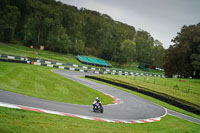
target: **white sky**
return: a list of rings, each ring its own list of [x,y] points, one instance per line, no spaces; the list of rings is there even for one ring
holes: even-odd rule
[[[83,7],[87,9],[94,10],[106,14],[110,16],[115,20],[134,26],[137,30],[142,29],[150,33],[154,38],[162,42],[164,47],[167,48],[172,45],[171,41],[177,34],[181,29],[182,26],[185,25],[196,24],[200,22],[200,0],[59,0],[66,4],[75,6],[79,8]]]

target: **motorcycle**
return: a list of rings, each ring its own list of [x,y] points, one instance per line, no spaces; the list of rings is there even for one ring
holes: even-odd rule
[[[103,113],[103,106],[98,103],[94,104],[93,105],[93,111],[95,112],[99,112]]]

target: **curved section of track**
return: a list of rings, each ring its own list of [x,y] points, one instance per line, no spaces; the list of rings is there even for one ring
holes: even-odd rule
[[[167,113],[165,108],[164,108],[149,101],[143,99],[139,97],[128,93],[117,89],[115,88],[104,85],[81,78],[78,76],[83,76],[89,73],[86,73],[69,71],[59,70],[54,70],[52,71],[56,73],[66,77],[70,79],[80,83],[97,90],[102,92],[113,96],[119,99],[120,103],[119,104],[105,105],[104,106],[104,113],[96,113],[92,112],[92,106],[86,105],[80,105],[64,103],[46,100],[23,95],[5,91],[1,90],[0,91],[0,102],[2,102],[12,104],[32,107],[37,108],[54,111],[66,113],[73,114],[90,117],[100,118],[104,119],[117,120],[127,121],[145,119],[156,118],[164,116]]]

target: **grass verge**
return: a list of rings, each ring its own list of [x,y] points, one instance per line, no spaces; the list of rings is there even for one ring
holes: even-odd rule
[[[50,133],[57,133],[62,132],[77,133],[81,132],[82,133],[92,133],[96,132],[109,133],[123,132],[124,133],[136,132],[137,133],[142,132],[142,133],[146,132],[155,133],[153,132],[172,133],[180,133],[185,132],[189,133],[190,132],[195,133],[199,132],[200,128],[199,124],[192,123],[175,117],[168,115],[158,122],[138,124],[130,124],[114,123],[110,123],[94,121],[75,118],[65,116],[61,116],[42,113],[22,110],[5,108],[4,107],[0,107],[0,132],[25,132]]]
[[[71,80],[65,77],[59,75],[51,71],[52,68],[25,64],[12,63],[0,62],[0,89],[9,91],[35,97],[54,101],[70,103],[76,104],[91,105],[91,104],[95,98],[96,97],[100,97],[103,103],[106,104],[112,103],[113,99],[108,96],[107,96],[100,92],[88,87]]]

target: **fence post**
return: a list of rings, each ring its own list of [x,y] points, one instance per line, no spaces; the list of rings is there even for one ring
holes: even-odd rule
[[[187,90],[187,93],[189,93],[190,89],[190,85]]]
[[[166,82],[165,80],[164,86],[166,86]]]
[[[179,90],[179,88],[177,84],[172,88],[175,89]]]

